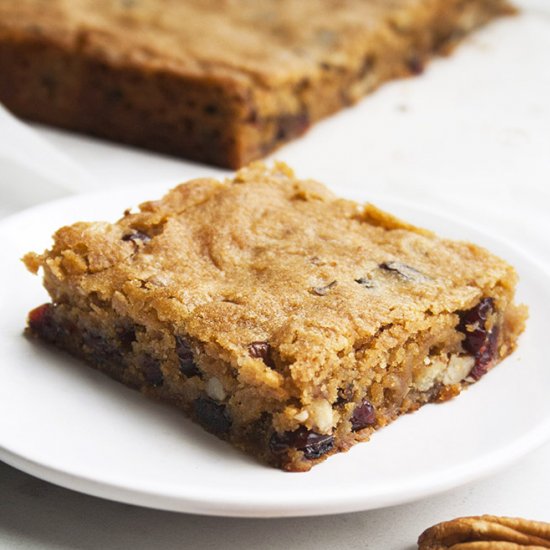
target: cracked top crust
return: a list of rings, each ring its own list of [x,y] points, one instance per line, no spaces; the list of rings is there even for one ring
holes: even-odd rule
[[[116,224],[80,222],[57,231],[53,248],[41,255],[30,253],[24,259],[31,272],[44,267],[45,284],[55,303],[71,303],[74,307],[114,309],[118,314],[162,331],[185,335],[225,360],[253,383],[282,388],[287,377],[297,387],[306,387],[317,378],[329,379],[331,370],[353,364],[356,351],[367,346],[381,329],[395,324],[412,333],[425,327],[434,314],[468,309],[490,291],[498,302],[499,286],[506,295],[517,279],[510,265],[470,243],[445,240],[400,221],[370,205],[365,206],[335,197],[328,189],[315,181],[295,179],[290,169],[279,163],[270,169],[259,163],[239,171],[233,180],[197,179],[174,188],[161,200],[142,204],[138,213],[127,212]],[[268,341],[277,361],[289,368],[273,370],[261,359],[263,351],[251,353],[249,344]]]

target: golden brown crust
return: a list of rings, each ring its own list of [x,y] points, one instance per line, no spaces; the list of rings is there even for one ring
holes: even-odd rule
[[[550,547],[550,524],[521,518],[514,518],[483,515],[484,516],[464,517],[440,523],[426,530],[419,538],[418,544],[419,550],[542,550]]]
[[[336,1],[264,0],[257,2],[211,0],[206,1],[143,0],[128,2],[113,0],[50,0],[47,4],[36,0],[0,1],[0,100],[17,113],[28,118],[224,166],[238,167],[273,150],[277,146],[305,132],[312,123],[356,101],[388,79],[419,73],[428,57],[451,46],[472,29],[511,10],[505,0],[354,0]]]

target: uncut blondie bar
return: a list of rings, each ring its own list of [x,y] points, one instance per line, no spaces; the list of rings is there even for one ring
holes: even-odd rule
[[[447,50],[468,32],[492,19],[513,11],[505,0],[127,0],[0,0],[0,102],[22,117],[205,162],[235,168],[267,154],[281,144],[304,133],[314,122],[351,104],[389,79],[421,72],[424,62],[435,53]]]
[[[30,253],[23,260],[33,273],[41,268],[52,303],[38,307],[29,314],[28,332],[73,354],[125,384],[178,407],[211,432],[264,461],[286,470],[304,471],[337,451],[343,451],[401,415],[431,401],[445,401],[476,381],[514,349],[526,315],[525,308],[512,303],[517,274],[507,263],[475,245],[443,239],[399,220],[369,204],[365,206],[335,197],[326,187],[313,181],[296,179],[288,167],[279,163],[270,169],[258,163],[238,172],[233,180],[197,179],[176,187],[160,200],[142,204],[138,213],[127,211],[117,223],[78,223],[57,230],[52,248],[42,254]]]

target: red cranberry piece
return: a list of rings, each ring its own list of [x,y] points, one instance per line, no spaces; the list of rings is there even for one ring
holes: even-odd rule
[[[217,403],[211,399],[200,397],[194,403],[194,410],[197,421],[207,430],[215,434],[220,435],[227,434],[231,427],[231,419],[224,405]]]
[[[478,381],[490,368],[497,352],[498,336],[498,327],[494,327],[492,331],[487,331],[487,321],[489,317],[494,311],[494,300],[491,298],[483,298],[477,305],[469,310],[460,313],[460,319],[457,329],[465,335],[462,345],[465,350],[474,356],[475,360],[475,364],[469,375]]]
[[[330,435],[319,434],[308,430],[303,426],[292,432],[285,432],[281,434],[274,433],[270,440],[270,449],[275,454],[284,454],[289,450],[294,448],[303,452],[305,457],[309,459],[315,459],[320,457],[329,452],[334,447],[334,437]]]
[[[487,337],[486,323],[488,318],[494,311],[494,302],[492,298],[483,298],[478,304],[469,310],[460,313],[460,320],[457,329],[465,335],[462,345],[467,352],[476,355],[482,348],[485,344]]]
[[[275,368],[275,364],[272,357],[272,349],[269,343],[265,341],[256,341],[248,345],[248,352],[251,357],[261,359],[268,367],[273,369]]]
[[[194,360],[194,356],[190,346],[187,340],[180,336],[176,336],[176,351],[179,361],[179,370],[185,377],[189,378],[195,376],[201,376],[201,373]]]
[[[47,303],[39,306],[29,312],[28,316],[28,320],[29,326],[33,329],[40,325],[45,321],[49,314],[50,310],[53,306],[49,303]]]
[[[51,302],[37,307],[28,313],[28,325],[32,332],[49,341],[55,341],[59,333],[59,328],[53,318],[53,313],[55,306]]]
[[[355,409],[350,419],[352,426],[352,431],[357,431],[367,427],[375,424],[376,420],[376,412],[374,407],[369,400],[365,398]]]
[[[153,387],[158,387],[162,385],[164,380],[159,360],[149,355],[142,356],[141,365],[142,372],[147,383],[149,385]]]
[[[479,380],[482,376],[486,374],[491,367],[497,352],[498,334],[498,329],[496,326],[488,335],[483,345],[476,355],[476,359],[475,364],[469,375],[476,380]]]

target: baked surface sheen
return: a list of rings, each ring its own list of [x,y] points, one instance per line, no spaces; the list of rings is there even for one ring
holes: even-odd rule
[[[306,470],[336,450],[344,450],[403,413],[428,402],[448,399],[479,378],[514,348],[526,312],[512,303],[516,276],[512,267],[487,251],[469,243],[446,240],[401,221],[375,207],[337,198],[324,186],[311,180],[297,180],[287,166],[278,163],[271,169],[257,163],[239,171],[233,180],[198,179],[176,187],[160,200],[142,204],[138,213],[127,212],[117,223],[80,222],[57,231],[52,249],[40,255],[29,253],[24,260],[31,271],[43,268],[45,285],[54,303],[30,312],[29,331],[77,355],[117,379],[155,397],[173,402],[211,431],[268,462],[290,470]]]
[[[425,62],[435,53],[445,52],[470,31],[496,17],[513,11],[504,0],[217,0],[48,0],[0,0],[0,72],[9,77],[0,80],[0,101],[21,116],[186,157],[235,168],[264,155],[286,141],[304,133],[312,123],[356,101],[389,79],[421,72]]]

